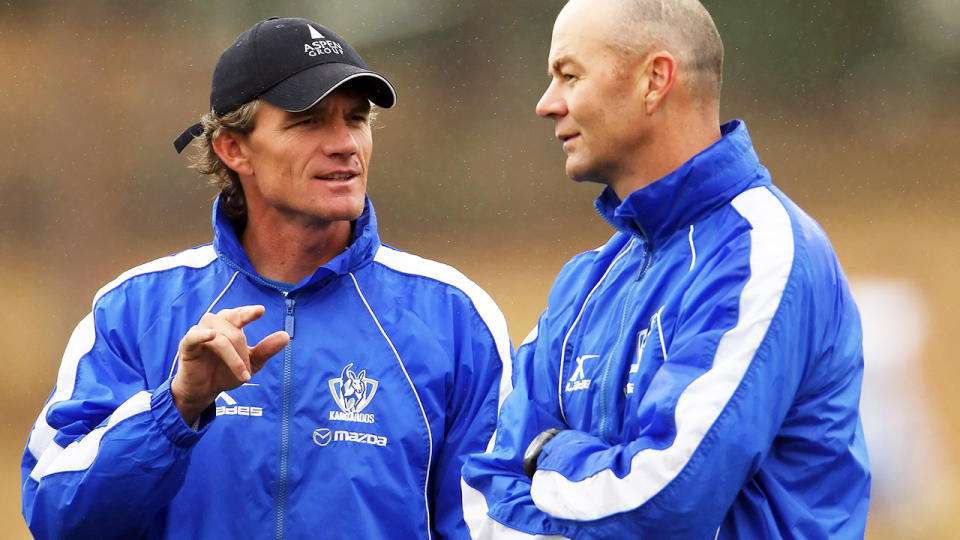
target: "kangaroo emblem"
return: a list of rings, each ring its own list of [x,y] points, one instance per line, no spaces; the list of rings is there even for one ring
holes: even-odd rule
[[[367,387],[365,383],[365,370],[361,370],[359,374],[355,374],[350,368],[354,364],[350,363],[341,371],[341,389],[345,412],[358,412],[358,405],[363,402]]]
[[[339,377],[329,380],[330,391],[339,408],[345,413],[359,413],[370,403],[378,386],[378,381],[366,377],[366,369],[356,373],[351,369],[354,364],[350,363],[343,368]]]

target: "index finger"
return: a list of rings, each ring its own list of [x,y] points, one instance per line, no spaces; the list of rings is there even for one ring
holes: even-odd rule
[[[181,340],[179,347],[181,354],[192,352],[198,349],[204,344],[213,340],[217,334],[215,330],[208,328],[203,328],[198,325],[191,327]]]
[[[240,328],[261,317],[265,311],[265,307],[261,305],[249,305],[233,308],[227,308],[218,312],[217,315],[238,328]]]

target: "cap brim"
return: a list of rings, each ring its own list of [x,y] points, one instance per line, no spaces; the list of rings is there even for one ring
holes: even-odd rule
[[[393,107],[396,102],[396,91],[386,78],[374,72],[351,65],[338,63],[328,63],[311,67],[288,78],[262,93],[260,97],[269,103],[282,109],[292,112],[304,111],[312,107],[336,89],[350,81],[360,81],[364,84],[359,87],[366,93],[369,100],[380,107],[387,108]]]

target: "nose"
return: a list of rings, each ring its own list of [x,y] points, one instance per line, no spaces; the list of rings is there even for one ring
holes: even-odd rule
[[[324,153],[331,156],[348,157],[357,153],[359,148],[358,143],[350,126],[343,120],[329,122],[325,127],[324,142],[323,147]]]
[[[556,81],[552,81],[540,99],[536,106],[536,113],[540,116],[546,118],[554,118],[566,114],[566,107],[565,102],[559,94],[557,87]]]

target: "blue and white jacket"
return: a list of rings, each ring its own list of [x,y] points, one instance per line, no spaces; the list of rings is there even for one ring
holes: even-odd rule
[[[859,316],[840,265],[822,229],[772,184],[767,171],[759,162],[744,124],[735,120],[722,126],[723,138],[668,175],[620,201],[609,187],[597,200],[598,211],[618,230],[604,246],[573,258],[559,274],[538,325],[517,351],[514,389],[501,408],[496,445],[490,452],[469,457],[464,468],[464,513],[475,537],[528,538],[532,535],[560,535],[572,538],[765,538],[842,539],[863,537],[869,497],[870,476],[858,408],[863,365]],[[564,429],[544,446],[532,482],[522,473],[521,456],[534,436],[549,428]]]
[[[227,218],[214,208],[215,242],[149,263],[126,272],[98,292],[91,313],[79,323],[68,343],[54,390],[35,423],[22,460],[22,512],[36,538],[468,538],[460,503],[460,469],[466,453],[483,451],[492,440],[500,398],[510,390],[511,347],[504,318],[490,297],[455,269],[381,245],[373,209],[368,200],[348,249],[288,291],[256,274]],[[207,312],[250,304],[265,305],[265,315],[244,328],[250,344],[279,329],[287,329],[292,341],[244,386],[220,394],[195,431],[185,424],[173,403],[169,388],[181,336]]]

